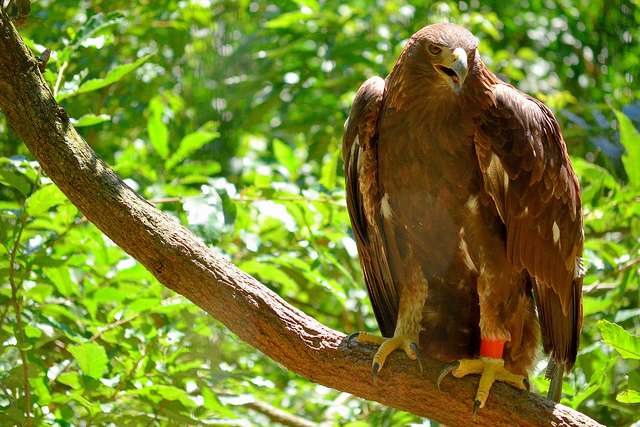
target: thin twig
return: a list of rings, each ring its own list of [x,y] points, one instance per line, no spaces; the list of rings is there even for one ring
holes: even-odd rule
[[[166,405],[167,401],[166,399],[163,399],[161,404],[159,408],[155,411],[154,416],[149,422],[147,425],[148,427],[152,426],[154,422],[158,419],[158,417],[160,414],[164,409]]]
[[[135,319],[141,315],[143,313],[138,313],[129,317],[122,319],[110,324],[103,328],[99,328],[100,330],[93,335],[88,341],[89,342],[93,342],[105,332],[115,328],[123,324]]]
[[[268,417],[271,421],[290,427],[318,427],[322,425],[308,420],[307,419],[290,413],[265,402],[256,399],[251,401],[245,402],[238,405],[251,409]],[[216,395],[223,396],[233,396],[237,394],[232,391],[219,389],[214,389],[213,391]]]
[[[6,397],[9,402],[10,406],[15,408],[15,404],[14,404],[13,400],[9,391],[6,387],[4,383],[4,381],[0,381],[0,389],[1,387]]]
[[[1,316],[0,317],[0,324],[1,326],[4,322],[4,320],[8,312],[10,305],[7,305],[4,310]]]
[[[104,333],[119,326],[123,324],[131,321],[135,319],[145,313],[139,312],[131,316],[117,321],[110,324],[103,328],[99,328],[100,330],[93,335],[87,342],[93,342]],[[182,297],[181,295],[175,295],[170,297],[163,300],[160,304],[163,304]]]
[[[637,257],[617,266],[613,271],[608,274],[603,278],[598,280],[592,284],[583,288],[583,293],[589,293],[597,289],[608,288],[608,285],[604,284],[603,285],[603,281],[609,279],[613,276],[616,276],[621,273],[631,268],[635,265],[640,263],[640,257]]]
[[[53,96],[54,94],[54,98],[57,97],[62,78],[63,73],[69,64],[69,62],[65,61],[60,68],[54,89]]]

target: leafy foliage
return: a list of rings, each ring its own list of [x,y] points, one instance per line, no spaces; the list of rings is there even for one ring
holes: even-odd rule
[[[84,138],[131,186],[299,308],[331,327],[344,331],[377,330],[364,287],[346,211],[340,148],[342,125],[359,84],[372,75],[387,75],[407,38],[423,25],[447,19],[462,24],[478,36],[484,61],[503,78],[545,101],[557,114],[581,181],[585,219],[587,272],[584,291],[584,325],[578,362],[564,387],[565,403],[608,425],[630,425],[640,418],[640,372],[638,368],[640,219],[640,106],[632,103],[640,94],[638,5],[625,1],[604,4],[577,1],[453,2],[358,1],[181,1],[128,3],[116,2],[36,2],[21,32],[35,53],[47,48],[54,52],[44,75],[61,105],[70,113]],[[217,423],[232,425],[267,425],[278,408],[312,422],[352,426],[430,424],[412,415],[318,386],[286,371],[239,340],[189,302],[160,286],[155,279],[92,226],[46,177],[0,117],[0,302],[0,425],[26,425],[25,408],[29,405],[35,425],[171,425]],[[549,385],[540,375],[533,382],[541,392]]]

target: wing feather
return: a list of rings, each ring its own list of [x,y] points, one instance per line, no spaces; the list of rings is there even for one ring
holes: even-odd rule
[[[582,278],[581,261],[583,242],[583,224],[578,180],[572,168],[558,124],[550,110],[539,101],[520,92],[508,85],[499,83],[492,87],[494,101],[478,119],[475,139],[477,155],[483,175],[485,189],[493,199],[507,230],[507,257],[517,270],[525,270],[533,281],[542,331],[544,348],[558,364],[569,370],[575,362],[582,320],[582,303],[581,296]]]
[[[393,337],[398,315],[399,296],[391,277],[381,221],[377,166],[377,127],[384,91],[384,80],[379,77],[372,77],[361,86],[356,96],[345,127],[342,147],[346,179],[347,205],[366,285],[375,314],[383,336]]]

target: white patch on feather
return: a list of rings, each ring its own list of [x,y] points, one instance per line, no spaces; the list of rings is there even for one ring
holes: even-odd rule
[[[585,275],[585,269],[583,259],[580,257],[576,257],[574,263],[574,270],[573,279],[577,279]]]
[[[391,220],[393,216],[393,210],[389,202],[389,194],[385,193],[381,200],[380,205],[381,212],[383,217],[388,220]]]
[[[554,243],[558,244],[560,237],[560,230],[557,223],[554,220],[552,229],[553,235],[553,239]]]
[[[459,248],[462,255],[465,266],[469,269],[469,271],[473,272],[477,274],[478,272],[477,268],[472,259],[469,253],[467,244],[465,240],[464,241],[465,231],[462,227],[459,233]],[[463,280],[460,285],[460,287],[464,287],[467,281]],[[476,199],[477,202],[477,196]]]
[[[508,175],[505,171],[501,161],[494,153],[490,153],[490,158],[489,165],[487,169],[487,175],[495,182],[500,182],[501,178],[503,182],[504,192],[506,193],[509,187],[509,179]]]
[[[361,175],[363,167],[363,162],[364,164],[363,157],[365,156],[359,155],[356,157],[356,153],[359,154],[361,153],[357,152],[360,150],[359,144],[359,140],[358,136],[356,136],[350,150],[350,158],[354,158],[358,159],[357,160],[356,166],[358,175]]]
[[[465,206],[467,210],[470,215],[476,215],[479,211],[478,200],[478,196],[476,195],[471,195],[465,204]],[[463,232],[463,230],[460,231]]]

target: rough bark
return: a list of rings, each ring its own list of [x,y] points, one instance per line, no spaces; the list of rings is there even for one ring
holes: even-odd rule
[[[394,353],[380,374],[377,387],[372,383],[371,362],[375,348],[367,345],[357,346],[347,342],[343,333],[326,327],[289,304],[256,280],[207,247],[188,230],[150,204],[123,183],[120,177],[101,160],[75,131],[64,109],[58,106],[40,73],[37,61],[26,47],[3,11],[0,17],[0,107],[9,125],[23,141],[47,174],[91,222],[146,268],[164,285],[189,299],[249,344],[292,371],[316,383],[388,405],[452,426],[470,424],[478,377],[470,377],[463,380],[444,379],[441,392],[436,386],[436,380],[443,363],[424,358],[424,373],[401,352]],[[535,395],[499,383],[494,386],[486,407],[478,411],[477,426],[525,426],[544,425],[567,426],[600,426],[597,422],[578,412]]]

